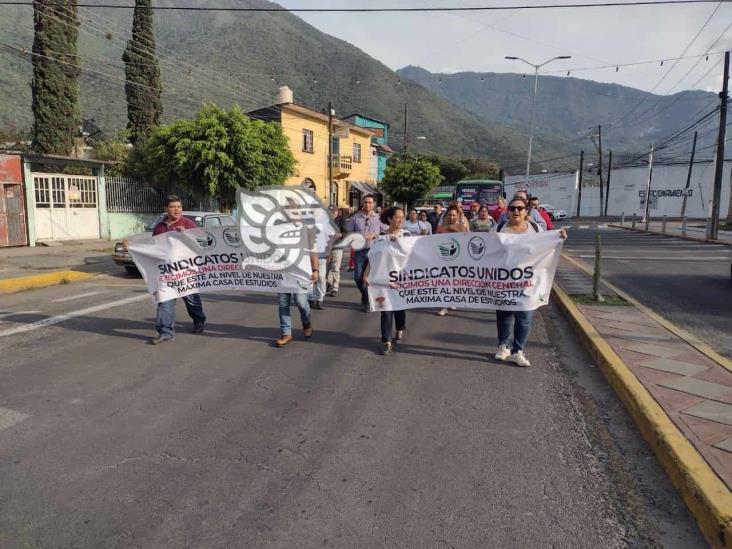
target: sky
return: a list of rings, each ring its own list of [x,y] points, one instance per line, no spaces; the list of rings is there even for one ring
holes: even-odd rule
[[[732,48],[732,3],[714,3],[677,5],[471,12],[385,13],[339,13],[295,14],[319,29],[351,43],[392,69],[416,64],[432,72],[533,72],[533,68],[518,61],[504,60],[506,55],[520,57],[538,65],[555,56],[571,55],[573,59],[553,61],[540,70],[556,75],[575,77],[624,85],[659,94],[670,94],[686,89],[698,89],[717,92],[721,89],[723,54],[713,54]],[[278,0],[286,8],[379,7],[448,7],[556,3],[552,0]],[[616,65],[665,59],[663,65],[658,62],[616,69]],[[674,61],[669,59],[704,54],[709,51],[709,61],[704,57]],[[605,64],[613,67],[597,69]]]

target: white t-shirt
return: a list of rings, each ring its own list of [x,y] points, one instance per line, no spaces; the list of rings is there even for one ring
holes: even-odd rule
[[[403,225],[403,229],[411,233],[412,236],[418,236],[422,235],[422,230],[427,234],[432,234],[432,227],[430,223],[426,221],[420,221],[418,220],[413,223],[407,220]]]

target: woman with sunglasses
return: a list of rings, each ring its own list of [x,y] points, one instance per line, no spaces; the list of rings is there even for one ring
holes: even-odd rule
[[[509,360],[522,367],[530,367],[530,362],[523,352],[530,332],[533,316],[533,311],[514,311],[496,310],[496,317],[499,346],[495,356],[497,360],[504,361]],[[544,231],[541,227],[528,217],[528,203],[523,197],[514,196],[508,204],[508,219],[498,225],[497,232],[517,234],[533,234]],[[566,231],[561,228],[560,233],[561,238],[566,238]],[[513,339],[510,349],[508,344],[513,335]]]
[[[404,332],[406,325],[406,310],[399,310],[397,311],[381,311],[381,326],[382,354],[387,355],[391,353],[393,344],[402,341]],[[412,236],[412,233],[404,229],[404,212],[402,208],[398,207],[390,207],[381,214],[381,223],[389,226],[377,239],[377,241],[385,240],[394,241],[399,238]],[[370,273],[370,263],[366,267],[363,278],[364,285],[368,285],[368,277]],[[392,329],[395,325],[396,330],[392,339]]]

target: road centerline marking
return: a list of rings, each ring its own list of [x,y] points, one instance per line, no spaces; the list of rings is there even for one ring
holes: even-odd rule
[[[143,294],[90,307],[67,313],[46,318],[36,322],[2,331],[0,331],[0,337],[8,336],[31,331],[47,326],[53,325],[74,318],[88,314],[98,312],[150,298],[148,294]]]
[[[57,303],[65,302],[92,296],[107,292],[107,290],[99,290],[95,291],[79,294],[63,298],[51,300],[54,302],[59,302]]]

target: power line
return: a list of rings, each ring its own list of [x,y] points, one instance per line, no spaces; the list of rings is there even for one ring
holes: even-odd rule
[[[270,7],[212,7],[190,6],[153,6],[146,9],[158,11],[224,12],[277,13],[394,13],[455,12],[477,12],[526,9],[540,10],[549,9],[608,7],[622,7],[668,5],[715,3],[719,0],[644,0],[628,2],[611,2],[568,4],[548,4],[538,5],[534,4],[516,5],[449,7],[403,7],[381,8],[300,8]],[[77,4],[77,7],[87,8],[120,9],[135,9],[132,5],[109,4]],[[33,6],[33,2],[18,2],[0,1],[0,5]],[[728,3],[732,0],[721,0],[721,3]]]

